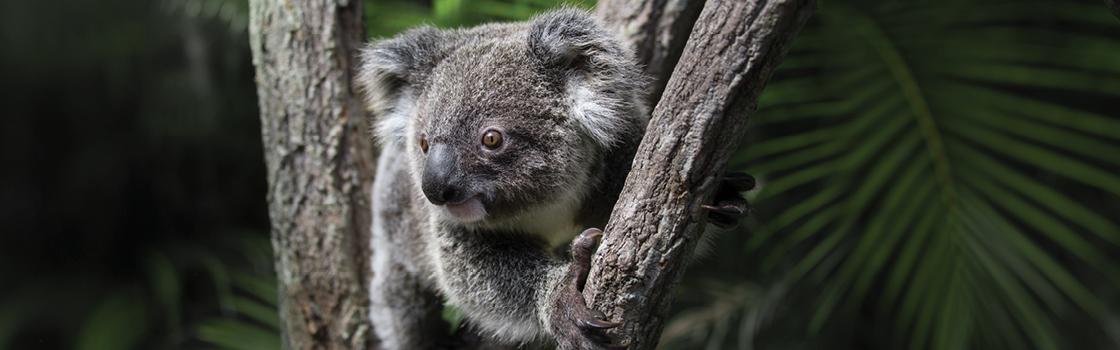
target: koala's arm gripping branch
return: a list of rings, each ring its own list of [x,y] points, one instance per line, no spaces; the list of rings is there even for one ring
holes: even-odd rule
[[[785,55],[793,38],[816,6],[815,0],[771,0],[751,1],[713,0],[706,3],[695,25],[679,62],[654,113],[595,259],[585,291],[592,309],[604,311],[610,320],[626,322],[612,332],[616,342],[629,342],[632,349],[651,349],[655,347],[681,276],[703,226],[701,205],[709,202],[730,157],[737,147],[762,90],[772,71]]]
[[[565,263],[552,257],[539,247],[539,242],[514,234],[487,234],[454,229],[440,233],[438,262],[444,271],[438,277],[451,303],[473,316],[470,321],[492,332],[501,341],[513,342],[534,338],[543,331],[558,339],[561,349],[625,349],[624,345],[613,345],[601,330],[617,327],[620,323],[605,321],[602,313],[588,308],[579,286],[581,280],[586,278],[598,229],[588,229],[573,242],[573,262]]]

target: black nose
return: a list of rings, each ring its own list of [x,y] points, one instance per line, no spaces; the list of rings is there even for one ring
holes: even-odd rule
[[[461,201],[462,192],[454,183],[456,179],[458,164],[458,154],[447,145],[432,144],[428,153],[422,178],[422,189],[425,195],[430,202],[437,205],[442,205],[449,202],[454,203]]]

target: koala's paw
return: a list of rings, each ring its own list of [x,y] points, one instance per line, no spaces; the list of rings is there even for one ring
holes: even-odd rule
[[[591,265],[591,259],[595,244],[595,237],[603,235],[601,230],[592,228],[584,231],[572,242],[572,254],[573,260],[565,277],[567,282],[553,301],[550,317],[550,329],[559,344],[559,349],[567,350],[600,349],[620,350],[627,349],[628,345],[612,345],[610,339],[602,330],[618,327],[622,324],[604,320],[605,316],[601,311],[589,309],[582,293]]]
[[[709,222],[721,228],[726,229],[733,227],[744,217],[748,214],[751,208],[746,199],[742,197],[741,192],[750,191],[755,187],[755,179],[751,175],[738,172],[729,172],[724,174],[713,201],[713,205],[702,205],[702,207],[709,210],[707,217]]]

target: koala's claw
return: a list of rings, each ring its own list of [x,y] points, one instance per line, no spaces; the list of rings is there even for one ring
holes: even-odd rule
[[[722,214],[741,217],[746,216],[747,211],[750,210],[748,206],[739,205],[735,203],[720,203],[724,205],[719,206],[701,205],[702,208]]]
[[[721,179],[720,187],[718,188],[713,201],[714,205],[701,205],[702,208],[709,210],[707,217],[709,222],[721,228],[726,229],[733,227],[737,224],[740,219],[747,216],[751,209],[749,204],[742,196],[740,192],[752,190],[755,186],[755,181],[754,177],[748,174],[737,172],[728,172]]]
[[[582,292],[591,266],[591,260],[596,242],[595,238],[602,235],[602,231],[593,228],[584,231],[572,243],[572,261],[567,273],[570,283],[562,288],[554,300],[550,314],[550,328],[559,343],[559,349],[626,349],[629,345],[612,345],[609,338],[602,330],[620,327],[623,323],[606,321],[604,312],[588,308]]]
[[[755,178],[751,175],[739,172],[727,172],[721,179],[721,186],[729,186],[733,188],[735,193],[753,190],[756,184]]]
[[[581,233],[572,243],[572,265],[569,269],[570,273],[573,269],[576,273],[574,282],[578,291],[582,292],[586,282],[590,268],[592,255],[593,255],[596,242],[595,238],[603,235],[602,231],[596,228],[589,228]],[[601,312],[599,312],[599,318],[604,318]]]
[[[587,325],[590,327],[600,329],[606,329],[615,328],[622,325],[622,322],[608,322],[600,318],[594,318],[587,322]]]

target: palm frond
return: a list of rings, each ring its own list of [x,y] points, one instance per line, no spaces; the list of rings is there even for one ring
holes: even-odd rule
[[[1104,203],[1120,199],[1120,118],[1115,101],[1120,92],[1120,24],[1101,7],[1081,2],[1038,1],[996,2],[983,1],[875,3],[829,1],[823,5],[790,52],[789,57],[761,99],[750,142],[732,163],[761,178],[757,207],[779,206],[746,241],[746,250],[764,271],[775,271],[782,280],[820,292],[807,310],[809,334],[817,334],[857,316],[870,319],[869,327],[888,330],[889,343],[915,349],[1020,348],[1057,349],[1109,340],[1106,320],[1116,318],[1100,295],[1120,291],[1120,224]],[[1083,194],[1095,191],[1109,199],[1086,202]]]

